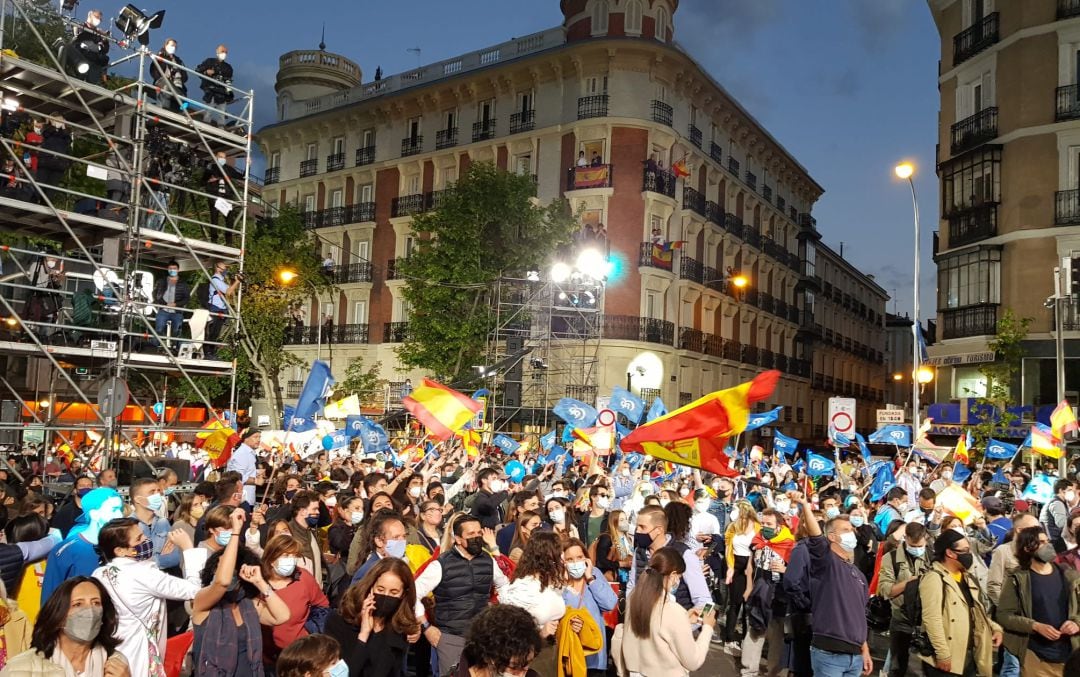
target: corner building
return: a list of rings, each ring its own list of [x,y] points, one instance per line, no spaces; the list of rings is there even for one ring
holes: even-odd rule
[[[396,260],[408,256],[413,245],[412,215],[438,207],[440,192],[475,160],[534,177],[542,203],[563,195],[591,228],[603,231],[616,272],[605,289],[595,385],[572,393],[585,399],[628,383],[648,401],[659,395],[670,408],[746,380],[763,369],[778,368],[785,375],[770,405],[786,405],[780,428],[807,441],[825,436],[827,397],[840,394],[859,398],[859,427],[873,427],[874,411],[884,400],[884,290],[825,246],[810,210],[824,188],[673,40],[679,0],[562,0],[564,25],[400,74],[363,83],[357,64],[325,51],[290,52],[282,57],[277,89],[279,122],[261,130],[257,138],[268,159],[265,199],[270,205],[297,204],[333,259],[339,291],[311,309],[309,322],[329,312],[343,339],[333,346],[335,361],[360,356],[368,363],[380,360],[388,380],[402,380],[393,351],[411,319],[394,273]],[[686,242],[669,256],[653,256],[656,230],[665,242]],[[289,347],[307,361],[315,356],[314,339],[305,335],[304,345]],[[687,167],[689,176],[677,176],[669,170],[676,163]],[[742,290],[729,283],[738,274],[749,281]],[[301,372],[288,378],[298,390]],[[580,155],[591,167],[578,169]]]

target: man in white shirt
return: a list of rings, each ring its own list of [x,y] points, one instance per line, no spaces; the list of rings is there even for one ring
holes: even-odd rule
[[[695,491],[694,514],[691,520],[690,538],[700,543],[704,543],[710,540],[713,535],[722,535],[718,518],[707,511],[713,501],[705,489],[699,489]]]
[[[257,468],[256,463],[257,459],[255,451],[259,446],[261,439],[261,431],[250,428],[242,433],[241,443],[233,451],[226,465],[226,470],[240,472],[243,488],[243,499],[250,509],[256,505],[256,482]]]

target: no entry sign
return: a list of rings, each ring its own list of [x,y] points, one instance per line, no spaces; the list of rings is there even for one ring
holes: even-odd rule
[[[854,398],[847,398],[833,397],[829,399],[828,417],[829,415],[829,425],[837,432],[847,435],[853,434],[855,429],[856,401]]]

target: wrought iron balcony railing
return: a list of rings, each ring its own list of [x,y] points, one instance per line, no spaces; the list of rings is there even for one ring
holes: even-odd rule
[[[317,159],[313,159],[300,162],[300,170],[299,174],[300,178],[304,178],[315,175],[318,169],[318,163]]]
[[[957,65],[994,45],[999,39],[999,12],[994,12],[984,17],[954,37],[953,66]]]
[[[535,110],[527,110],[512,114],[510,120],[510,133],[513,134],[533,130],[535,127]]]
[[[476,142],[493,139],[496,135],[496,131],[497,121],[495,117],[475,122],[472,126],[472,142]]]
[[[336,171],[344,168],[345,164],[345,152],[333,154],[328,156],[326,160],[326,171],[329,172]]]
[[[683,209],[688,209],[702,216],[706,216],[706,202],[704,194],[691,187],[685,186],[683,193]]]
[[[268,185],[276,183],[280,181],[280,167],[270,167],[265,169],[264,174],[264,185]]]
[[[670,198],[674,198],[675,194],[676,178],[674,174],[666,170],[660,169],[651,169],[646,166],[643,176],[643,191],[649,191],[665,195]]]
[[[604,117],[608,115],[608,106],[609,98],[607,94],[584,96],[578,99],[578,106],[577,115],[578,119],[585,119],[599,117]]]
[[[703,135],[701,130],[695,126],[691,124],[688,129],[688,137],[691,143],[701,149],[703,140]]]
[[[458,143],[458,128],[455,127],[437,131],[436,136],[436,149],[439,150],[456,146]]]
[[[673,122],[673,109],[671,105],[659,100],[652,100],[651,105],[652,121],[665,125],[672,126]]]
[[[992,140],[997,137],[998,119],[998,107],[989,107],[952,125],[951,130],[951,151],[954,155],[978,146]]]
[[[671,346],[674,340],[674,326],[672,322],[657,319],[634,316],[616,315],[603,315],[601,333],[604,339],[638,341],[647,342]]]
[[[942,311],[943,339],[949,339],[976,336],[993,335],[997,333],[997,304],[986,304],[957,309],[947,309]]]
[[[401,157],[407,157],[421,153],[423,149],[423,136],[420,135],[403,138],[401,142]]]
[[[355,161],[356,166],[365,166],[373,163],[375,159],[375,145],[369,146],[357,149]]]

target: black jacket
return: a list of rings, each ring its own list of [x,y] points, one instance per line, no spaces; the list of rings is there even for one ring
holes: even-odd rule
[[[225,85],[231,85],[233,77],[233,67],[226,61],[220,61],[215,57],[205,59],[194,69],[207,77],[201,79],[200,87],[206,96],[229,101],[233,99],[232,90]],[[207,74],[208,70],[213,70],[213,74]]]
[[[41,149],[70,156],[72,148],[72,135],[65,129],[60,129],[50,124],[45,126],[42,134],[43,138]],[[66,158],[54,156],[50,153],[39,153],[38,168],[60,171],[65,171],[72,162]]]
[[[172,68],[172,64],[179,66],[184,66],[182,59],[175,54],[170,56],[162,49],[157,55],[157,59],[151,61],[150,66],[151,76],[154,82],[168,79],[179,94],[186,94],[186,84],[188,77],[187,71],[177,68]],[[164,86],[162,94],[169,94],[168,90]]]
[[[585,512],[578,518],[577,526],[579,537],[587,546],[592,544],[599,536],[607,531],[609,512],[605,512],[603,516],[603,520],[599,531],[595,533],[589,533],[588,529],[590,518],[590,512]]]
[[[509,495],[505,491],[494,493],[481,490],[476,495],[472,508],[472,515],[478,519],[484,528],[495,529],[503,520],[502,505]]]
[[[366,643],[358,640],[360,627],[347,623],[335,609],[327,617],[324,630],[325,634],[337,640],[341,648],[340,657],[348,664],[350,677],[398,677],[403,674],[404,658],[409,646],[406,638],[388,626],[381,632],[371,634]]]
[[[204,180],[205,192],[212,196],[221,197],[228,200],[235,199],[233,191],[223,177],[223,173],[228,176],[236,190],[242,190],[240,183],[243,177],[240,171],[228,164],[219,165],[215,162],[211,162],[206,167],[204,173]],[[214,198],[210,197],[212,203]]]
[[[177,279],[176,283],[174,304],[176,308],[181,308],[186,307],[190,299],[190,288],[188,284],[181,279]],[[168,282],[168,277],[162,277],[156,282],[154,290],[154,303],[165,305],[164,296]]]

